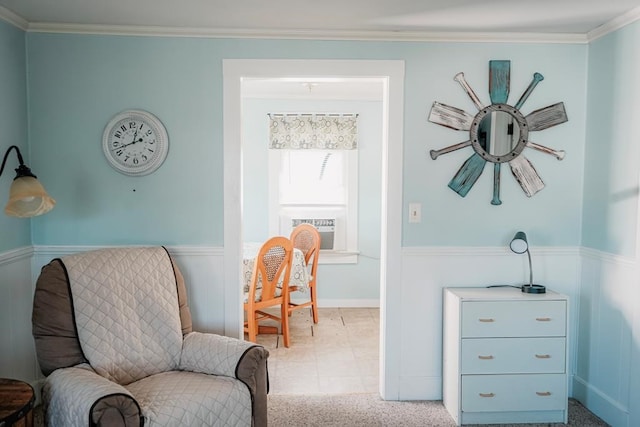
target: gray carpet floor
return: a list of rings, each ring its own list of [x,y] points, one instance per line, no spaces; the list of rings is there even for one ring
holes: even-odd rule
[[[452,427],[456,425],[440,401],[384,401],[376,394],[310,395],[295,395],[275,394],[268,396],[268,426],[273,427]],[[569,426],[584,427],[604,427],[609,426],[585,408],[577,401],[569,399]],[[34,411],[34,427],[44,427],[42,409],[39,405]],[[530,427],[548,427],[565,426],[565,424],[512,424],[499,427],[525,426]]]
[[[269,395],[268,422],[270,427],[378,427],[447,427],[456,425],[440,401],[384,401],[376,394],[316,395],[295,395],[275,394]],[[608,425],[576,401],[569,399],[569,426],[590,427],[603,427]],[[565,424],[546,424],[523,424],[501,425],[502,427],[510,426],[545,427],[565,426]]]

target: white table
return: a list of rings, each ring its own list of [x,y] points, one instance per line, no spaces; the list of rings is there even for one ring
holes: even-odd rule
[[[301,250],[294,248],[293,255],[291,272],[289,282],[289,286],[297,286],[301,292],[307,292],[309,288],[309,283],[311,278],[310,273],[305,263],[304,254]],[[256,257],[263,243],[255,242],[249,242],[243,244],[243,285],[245,293],[249,291],[254,266]]]

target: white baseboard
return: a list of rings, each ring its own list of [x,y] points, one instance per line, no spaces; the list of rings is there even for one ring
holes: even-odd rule
[[[321,308],[380,308],[380,299],[322,299],[318,298],[318,307]]]
[[[318,307],[321,308],[380,308],[380,299],[318,299]],[[308,301],[308,299],[300,298],[292,298],[290,302],[297,303],[302,303]]]
[[[574,376],[573,387],[573,397],[580,402],[592,412],[604,420],[610,425],[617,426],[629,426],[629,409],[621,406],[616,402],[611,399],[604,393],[581,378]]]
[[[399,379],[400,383],[399,388],[399,400],[442,400],[442,382],[443,380],[441,376],[433,377],[415,376],[401,376]]]

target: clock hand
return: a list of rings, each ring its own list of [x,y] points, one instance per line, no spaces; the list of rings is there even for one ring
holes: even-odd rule
[[[140,138],[136,140],[137,134],[137,129],[136,131],[132,142],[113,148],[112,151],[113,151],[124,148],[130,145],[132,145],[138,142],[142,142],[143,140],[144,139]]]
[[[138,141],[133,141],[130,143],[126,143],[128,144],[121,145],[112,149],[111,151],[116,151],[116,150],[124,148],[130,145],[136,144],[135,143],[140,141],[141,139]]]

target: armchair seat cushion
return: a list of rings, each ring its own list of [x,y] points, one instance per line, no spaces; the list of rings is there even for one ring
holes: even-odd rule
[[[130,384],[124,387],[136,398],[145,419],[144,426],[216,426],[221,425],[250,426],[252,411],[251,398],[249,390],[245,384],[231,377],[215,376],[183,371],[171,371],[153,375]]]

